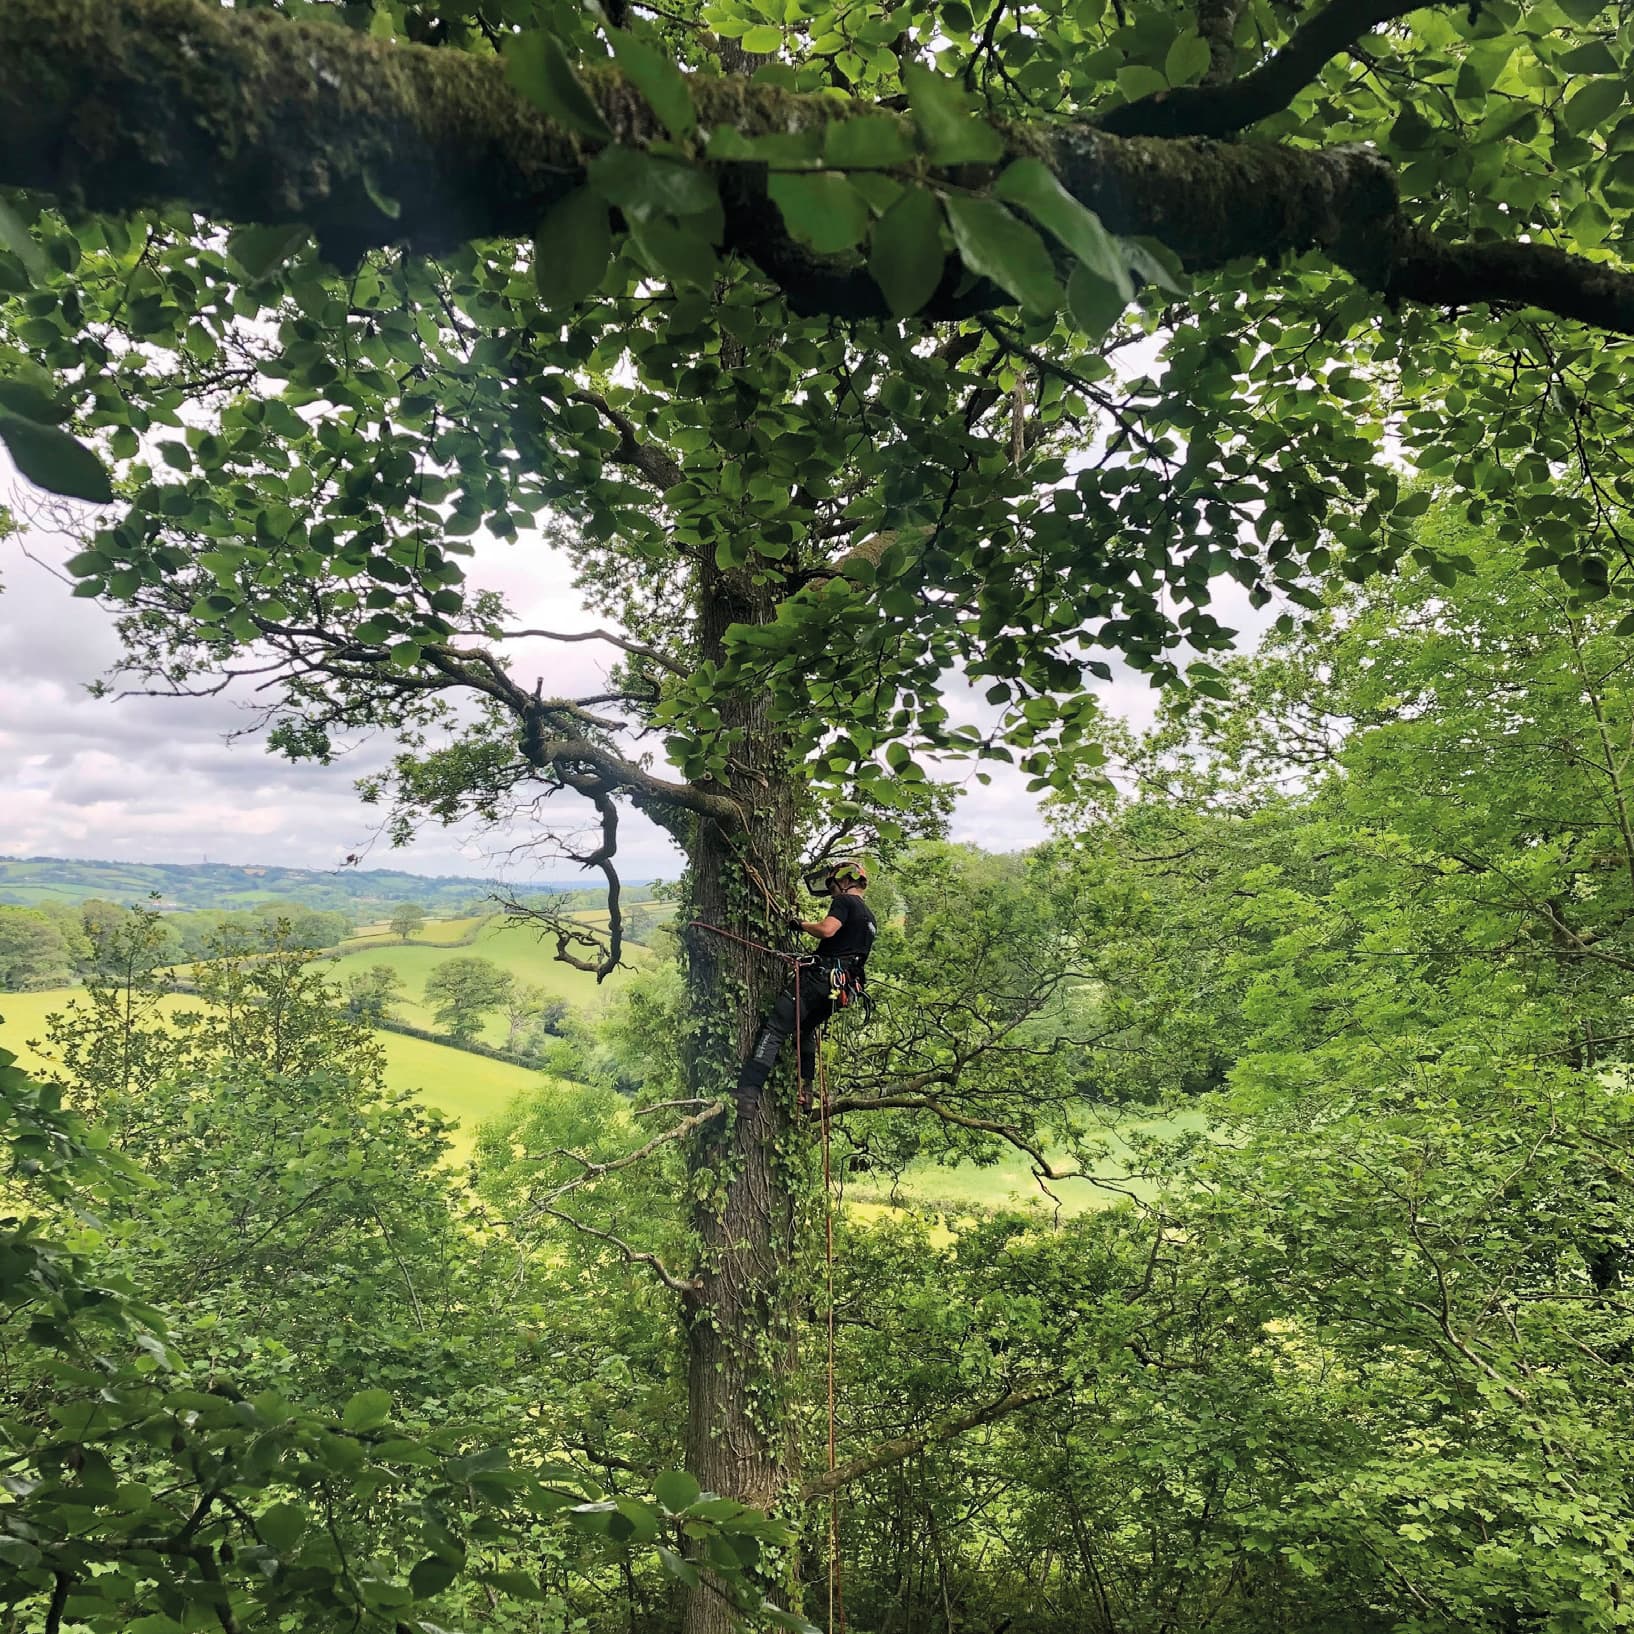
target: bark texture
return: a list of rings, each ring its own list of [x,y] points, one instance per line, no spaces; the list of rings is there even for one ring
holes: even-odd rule
[[[696,1290],[682,1298],[688,1373],[687,1467],[707,1489],[767,1509],[774,1508],[788,1478],[787,1399],[792,1332],[788,1287],[794,1235],[794,1192],[781,1153],[790,1133],[791,1108],[781,1075],[774,1075],[752,1107],[696,1142],[690,1155],[698,1179],[713,1178],[716,1189],[693,1210],[701,1249]],[[782,987],[785,969],[776,961],[725,938],[694,930],[688,943],[687,988],[695,1029],[689,1043],[688,1075],[694,1094],[721,1094],[751,1047],[760,1018]],[[795,793],[781,736],[769,722],[769,693],[737,690],[720,701],[724,725],[743,734],[732,758],[732,793],[753,816],[748,830],[759,842],[751,862],[773,893],[792,901],[792,881],[781,871],[794,839]],[[744,867],[744,835],[704,818],[690,847],[692,917],[761,940],[759,896]],[[721,573],[711,566],[700,571],[699,622],[702,657],[721,661],[726,628],[733,622],[764,623],[774,610],[767,589],[753,587],[746,573]],[[728,1634],[734,1625],[728,1602],[706,1585],[689,1595],[683,1634]]]
[[[106,212],[179,202],[219,222],[306,223],[342,264],[390,242],[433,254],[473,238],[530,236],[550,204],[583,183],[589,148],[511,89],[497,60],[370,39],[344,30],[185,0],[7,0],[0,8],[0,184],[33,188]],[[1384,298],[1447,305],[1524,301],[1604,329],[1634,334],[1634,274],[1532,243],[1447,243],[1417,229],[1400,202],[1392,170],[1372,151],[1193,140],[1182,133],[1231,126],[1296,89],[1312,59],[1401,8],[1391,0],[1333,6],[1254,75],[1134,104],[1099,128],[1087,123],[1010,126],[1010,154],[1044,156],[1070,190],[1119,233],[1158,238],[1198,272],[1248,256],[1267,261],[1317,248]],[[818,259],[786,234],[757,165],[716,164],[726,215],[726,245],[760,264],[801,307],[848,317],[885,316],[882,294],[858,261]],[[831,97],[804,97],[730,77],[694,77],[690,83],[702,126],[765,135],[881,110]],[[589,91],[618,142],[644,146],[663,134],[642,97],[611,68],[585,75]],[[961,270],[953,264],[925,315],[942,318],[1005,301],[990,285],[955,295]],[[964,169],[949,180],[979,185],[984,174]]]

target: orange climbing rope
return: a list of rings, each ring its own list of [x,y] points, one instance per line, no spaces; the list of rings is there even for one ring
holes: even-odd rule
[[[816,1040],[825,1216],[825,1241],[827,1358],[827,1467],[830,1478],[835,1474],[837,1460],[833,1200],[830,1135],[831,1103],[821,1036]],[[838,1486],[831,1486],[829,1494],[829,1600],[828,1623],[830,1634],[844,1634],[845,1624],[839,1530]]]
[[[831,1478],[837,1468],[836,1359],[834,1277],[833,1188],[831,1153],[831,1104],[821,1030],[814,1043],[819,1101],[824,1203],[826,1310],[827,1470]],[[839,1528],[838,1486],[831,1486],[829,1494],[828,1583],[828,1634],[844,1634],[845,1622]],[[708,922],[693,919],[688,927],[706,930],[789,963],[794,975],[794,1031],[796,1083],[801,1083],[801,955],[788,954]]]

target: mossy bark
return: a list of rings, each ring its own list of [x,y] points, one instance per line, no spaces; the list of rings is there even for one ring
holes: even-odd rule
[[[398,243],[433,254],[475,238],[530,236],[550,204],[584,182],[587,147],[510,87],[498,59],[452,50],[386,43],[334,27],[185,0],[7,0],[0,10],[0,184],[33,188],[110,213],[175,201],[221,222],[305,223],[343,265],[375,246]],[[1417,229],[1399,203],[1393,170],[1371,149],[1121,135],[1087,121],[1008,127],[1009,154],[1046,157],[1068,189],[1118,233],[1156,237],[1196,272],[1318,249],[1386,299],[1447,305],[1520,300],[1611,330],[1634,334],[1634,274],[1530,243],[1448,245]],[[801,307],[850,317],[885,316],[884,297],[857,258],[818,258],[788,236],[755,164],[714,164],[726,211],[726,245],[756,261]],[[703,129],[726,125],[750,136],[886,111],[835,97],[800,96],[735,77],[693,76],[689,82]],[[643,147],[664,133],[634,88],[611,68],[583,76],[616,141]],[[925,314],[947,318],[1007,299],[990,285],[967,289],[952,261]],[[941,178],[914,160],[903,176],[981,186],[988,172],[970,168]]]
[[[773,1508],[786,1486],[791,1347],[789,1280],[792,1271],[795,1183],[783,1155],[792,1133],[792,1098],[780,1071],[752,1103],[694,1145],[690,1155],[697,1194],[692,1220],[699,1241],[698,1290],[683,1299],[688,1378],[687,1467],[708,1490],[764,1508]],[[728,772],[732,794],[752,816],[746,831],[730,831],[707,819],[699,822],[689,852],[690,916],[760,942],[775,934],[761,890],[790,902],[799,795],[783,738],[769,717],[769,693],[743,690],[718,699],[724,729],[736,735]],[[686,978],[694,1031],[688,1042],[688,1078],[697,1095],[728,1093],[760,1022],[785,981],[781,963],[724,937],[695,929],[688,943]],[[766,623],[775,610],[769,591],[742,573],[724,573],[708,565],[700,571],[699,627],[701,656],[721,662],[730,623]],[[684,1634],[726,1634],[734,1624],[726,1601],[707,1586],[689,1596]]]

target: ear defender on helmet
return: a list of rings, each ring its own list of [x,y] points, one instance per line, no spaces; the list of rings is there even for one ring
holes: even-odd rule
[[[866,887],[868,878],[866,869],[859,861],[845,860],[823,869],[809,873],[804,878],[806,889],[813,895],[833,894],[842,887],[855,884]]]

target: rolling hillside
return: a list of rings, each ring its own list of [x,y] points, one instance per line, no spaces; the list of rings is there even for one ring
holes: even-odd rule
[[[95,897],[123,904],[145,903],[155,896],[162,910],[241,908],[272,900],[298,902],[309,908],[347,912],[357,921],[382,917],[395,904],[411,900],[438,914],[452,914],[483,903],[494,883],[482,877],[424,876],[400,870],[338,868],[326,871],[265,865],[142,863],[73,859],[0,857],[0,903],[35,905],[46,902],[75,903]],[[581,891],[582,881],[510,881],[506,889],[524,894]]]

